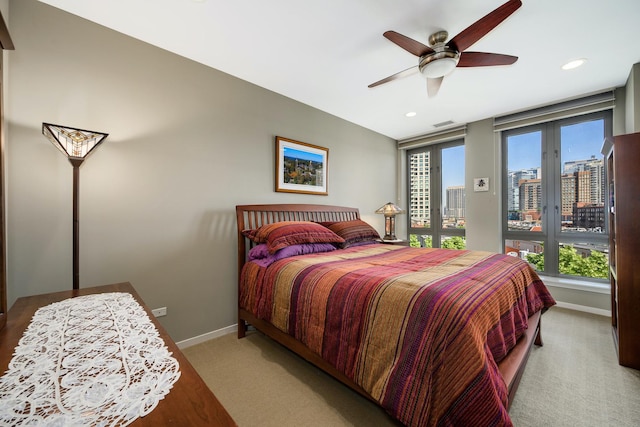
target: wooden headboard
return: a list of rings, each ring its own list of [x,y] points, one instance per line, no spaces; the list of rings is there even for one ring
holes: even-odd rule
[[[314,204],[263,204],[259,205],[236,205],[238,248],[238,278],[246,259],[246,255],[249,248],[248,241],[242,233],[242,230],[250,229],[254,229],[266,224],[284,221],[311,221],[315,222],[332,221],[344,221],[360,219],[359,210],[356,208]]]

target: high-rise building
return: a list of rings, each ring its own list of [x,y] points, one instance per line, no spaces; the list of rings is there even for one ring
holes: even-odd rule
[[[593,204],[604,204],[605,196],[604,162],[602,158],[597,158],[593,155],[590,159],[569,161],[564,163],[562,171],[566,174],[572,174],[576,173],[579,180],[577,186],[578,196],[576,201]],[[588,184],[585,180],[589,180]]]
[[[568,226],[576,226],[585,228],[604,227],[604,222],[603,218],[604,212],[605,185],[604,174],[604,164],[603,159],[596,159],[594,155],[591,159],[564,162],[562,180],[562,222]]]
[[[588,167],[590,171],[591,175],[591,203],[604,205],[606,193],[606,189],[605,172],[604,162],[601,158],[601,160],[589,162]]]
[[[574,208],[577,198],[577,188],[576,190],[577,181],[574,173],[567,173],[562,175],[561,180],[561,192],[562,196],[561,205],[561,220],[564,222],[573,222]]]
[[[449,218],[465,218],[465,186],[452,186],[446,188],[446,203],[445,216]]]
[[[524,215],[528,215],[536,217],[536,213],[539,216],[541,208],[541,179],[524,179],[519,182],[520,193],[519,196],[519,202],[520,210]]]
[[[430,224],[430,200],[429,196],[430,170],[430,161],[429,152],[418,152],[410,156],[410,163],[409,165],[411,173],[410,192],[410,204],[411,220],[412,226],[422,226]]]
[[[508,171],[508,177],[507,188],[508,196],[507,200],[509,212],[516,212],[520,210],[520,189],[519,185],[520,181],[539,178],[540,168],[533,168],[517,171]]]

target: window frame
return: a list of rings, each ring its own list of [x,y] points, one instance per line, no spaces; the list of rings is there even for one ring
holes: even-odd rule
[[[466,240],[466,228],[442,228],[442,210],[443,202],[446,198],[446,194],[442,188],[442,151],[446,149],[460,146],[465,147],[465,141],[463,137],[455,140],[430,144],[406,150],[407,173],[406,177],[407,181],[407,195],[408,205],[407,214],[408,218],[407,223],[407,241],[412,234],[419,235],[430,235],[432,239],[432,247],[437,248],[441,247],[442,238],[459,236]],[[411,212],[411,178],[412,174],[411,167],[411,155],[422,152],[429,152],[429,207],[430,227],[412,227]]]
[[[605,213],[604,224],[605,228],[603,233],[590,233],[562,230],[562,196],[561,131],[563,127],[596,120],[604,120],[604,130],[603,141],[612,135],[613,115],[609,109],[501,131],[501,145],[502,199],[501,215],[502,237],[502,252],[505,253],[505,240],[520,240],[544,243],[544,263],[545,269],[541,274],[554,277],[582,280],[601,283],[608,282],[608,279],[603,279],[563,274],[559,272],[559,257],[560,243],[584,243],[608,245],[609,226],[608,225],[609,199],[605,193],[604,208]],[[509,137],[535,132],[541,131],[541,206],[542,232],[509,230],[508,221],[508,144]],[[607,177],[605,167],[605,182]]]

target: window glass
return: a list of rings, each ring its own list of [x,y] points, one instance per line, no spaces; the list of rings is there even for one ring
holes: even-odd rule
[[[422,247],[431,248],[433,247],[432,240],[432,236],[430,235],[416,234],[410,234],[409,238],[410,236],[409,242],[411,247]]]
[[[507,196],[508,230],[524,230],[538,232],[542,231],[542,211],[541,207],[543,178],[541,173],[542,143],[542,131],[537,131],[523,134],[508,136],[507,141]]]
[[[605,220],[605,175],[604,158],[600,151],[603,142],[604,128],[604,120],[594,120],[561,127],[561,222],[562,232],[606,233]]]
[[[558,262],[560,274],[596,278],[607,279],[609,274],[608,257],[608,245],[604,244],[599,245],[591,243],[569,243],[559,242],[559,255]]]
[[[464,145],[459,145],[448,148],[443,148],[441,152],[442,174],[442,179],[441,194],[444,196],[441,200],[441,213],[442,211],[441,226],[444,229],[465,228],[465,184],[464,186],[465,170]]]
[[[463,236],[441,236],[441,240],[440,247],[448,249],[466,249],[466,238]]]
[[[430,145],[414,149],[407,153],[409,216],[408,232],[411,246],[432,247],[441,247],[447,237],[456,237],[457,246],[463,246],[465,231],[466,200],[465,193],[465,155],[464,144],[462,140]]]
[[[515,240],[505,239],[505,254],[512,256],[517,257],[529,262],[536,270],[541,272],[544,271],[544,243],[541,241]]]
[[[431,223],[430,214],[430,180],[431,176],[430,172],[431,166],[430,162],[431,156],[431,151],[422,151],[413,153],[408,156],[408,165],[410,173],[410,228],[429,228]]]

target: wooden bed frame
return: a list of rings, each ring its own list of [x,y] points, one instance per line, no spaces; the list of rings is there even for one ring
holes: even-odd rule
[[[244,237],[241,230],[254,229],[266,224],[283,221],[344,221],[360,219],[358,208],[311,204],[262,204],[260,205],[236,205],[236,211],[238,231],[238,281],[240,285],[240,273],[245,262],[247,253],[253,243]],[[238,307],[238,338],[242,338],[246,335],[248,323],[255,328],[359,393],[370,400],[375,401],[367,392],[344,375],[303,344],[265,321],[257,318],[248,311]],[[511,404],[524,370],[533,344],[542,346],[540,331],[540,324],[541,312],[537,312],[529,318],[529,328],[510,352],[498,365],[500,371],[507,385],[509,396],[508,405]]]

